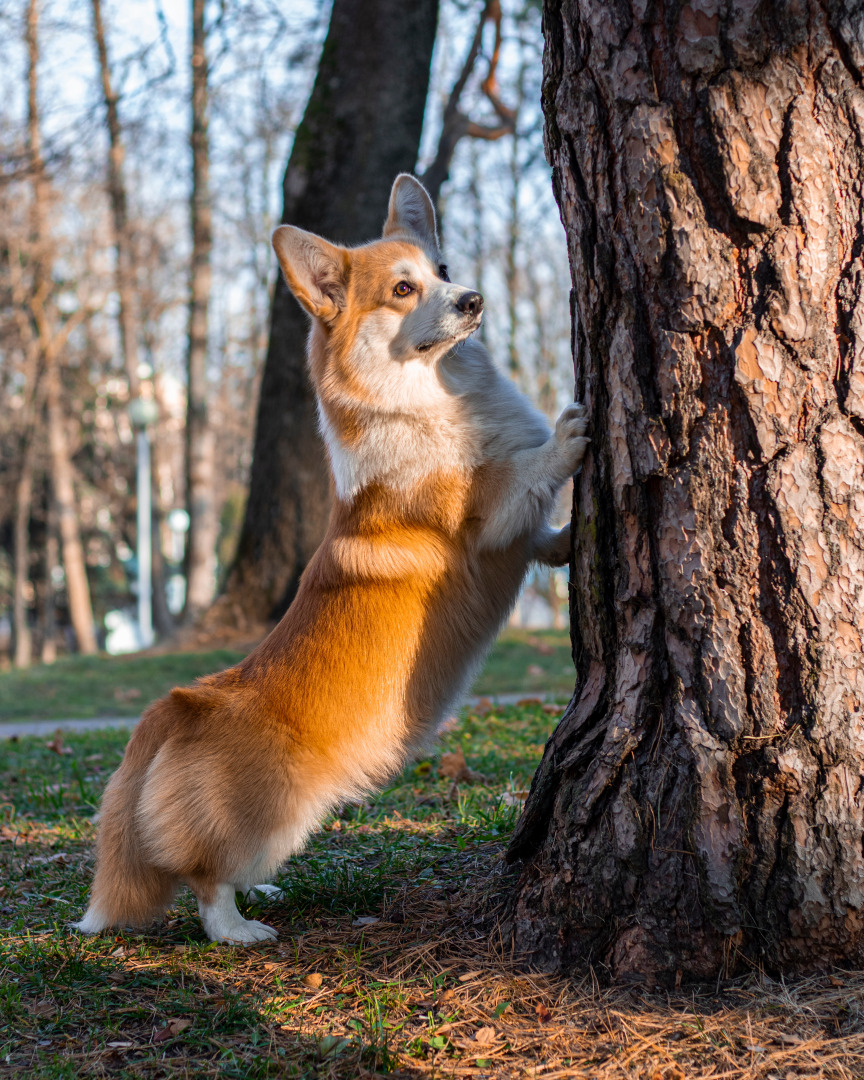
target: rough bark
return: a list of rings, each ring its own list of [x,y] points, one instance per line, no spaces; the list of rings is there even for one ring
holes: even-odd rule
[[[437,18],[438,0],[417,0],[408,6],[395,0],[335,0],[315,84],[296,136],[284,178],[283,220],[347,245],[363,242],[378,236],[386,215],[389,189],[397,172],[413,170],[419,146]],[[314,397],[306,374],[305,349],[308,321],[279,275],[272,303],[270,341],[262,379],[256,426],[249,497],[235,561],[222,596],[208,617],[207,623],[252,624],[280,616],[293,598],[301,572],[322,538],[329,512],[329,484],[325,452],[318,433]]]
[[[211,603],[216,584],[216,542],[218,534],[218,514],[214,499],[215,437],[208,418],[207,370],[208,310],[211,286],[212,215],[209,186],[208,67],[206,52],[205,0],[192,0],[192,76],[191,119],[192,181],[190,204],[192,239],[187,366],[186,501],[190,521],[186,549],[186,620],[192,619]]]
[[[577,482],[574,511],[572,640],[579,678],[574,699],[548,745],[509,853],[523,861],[512,916],[516,943],[539,967],[568,968],[590,959],[618,978],[669,979],[730,973],[743,955],[776,969],[805,969],[864,957],[864,745],[861,613],[864,596],[864,168],[864,24],[855,4],[839,2],[632,4],[603,0],[546,0],[544,94],[547,146],[568,241],[574,291],[576,388],[592,414],[593,449]]]

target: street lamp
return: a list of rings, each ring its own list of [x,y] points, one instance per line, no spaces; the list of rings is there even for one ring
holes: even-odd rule
[[[136,432],[137,454],[137,552],[138,574],[138,623],[141,648],[150,648],[154,640],[152,617],[152,519],[151,496],[151,460],[149,434],[146,427],[158,419],[158,407],[152,399],[137,397],[130,402],[128,411],[130,420]]]

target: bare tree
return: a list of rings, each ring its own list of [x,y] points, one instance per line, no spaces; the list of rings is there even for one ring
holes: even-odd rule
[[[29,313],[33,328],[29,335],[37,359],[34,369],[42,372],[52,480],[71,619],[81,653],[95,653],[97,648],[84,553],[81,543],[74,486],[74,472],[68,449],[61,389],[60,357],[70,333],[87,313],[82,305],[59,326],[52,306],[51,247],[48,225],[50,187],[43,157],[38,96],[39,32],[39,0],[29,0],[26,33],[28,68],[28,161],[31,190],[31,211],[29,256],[32,263],[32,276],[28,297]],[[19,485],[19,528],[32,492],[32,477],[26,481],[26,466],[22,476],[26,482]]]
[[[191,120],[192,179],[190,203],[192,238],[190,280],[187,370],[186,495],[189,527],[186,555],[186,619],[192,619],[207,607],[212,600],[216,582],[216,546],[218,519],[214,496],[215,448],[214,433],[208,419],[207,359],[208,349],[208,309],[211,287],[212,214],[210,196],[210,155],[208,125],[208,65],[206,49],[205,0],[192,0],[192,75]]]
[[[592,449],[578,482],[573,524],[572,633],[578,668],[577,693],[548,743],[509,853],[522,862],[512,918],[516,944],[547,970],[593,961],[615,976],[657,981],[732,973],[742,957],[776,969],[809,968],[864,956],[864,726],[864,665],[860,615],[864,598],[864,400],[861,363],[864,320],[862,68],[860,20],[848,5],[811,3],[713,7],[662,5],[633,10],[599,0],[548,0],[544,16],[546,139],[568,241],[576,306],[576,382],[593,419]]]

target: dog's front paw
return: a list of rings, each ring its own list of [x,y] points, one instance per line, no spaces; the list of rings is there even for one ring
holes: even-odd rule
[[[590,440],[585,434],[588,427],[588,422],[585,407],[580,403],[573,403],[565,408],[557,420],[555,431],[556,447],[565,475],[573,475],[581,463]]]
[[[239,919],[231,925],[212,932],[208,931],[208,935],[212,940],[227,944],[242,945],[252,944],[256,942],[274,940],[278,938],[278,932],[271,927],[256,920]]]

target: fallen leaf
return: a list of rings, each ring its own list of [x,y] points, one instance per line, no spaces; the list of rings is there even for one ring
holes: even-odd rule
[[[439,769],[439,776],[453,780],[454,784],[465,781],[483,781],[485,777],[468,767],[461,745],[455,752],[442,754]]]
[[[323,977],[321,973],[311,973],[303,978],[303,982],[305,986],[311,989],[318,989],[322,985]]]
[[[107,1043],[107,1047],[114,1049],[131,1049],[136,1045],[129,1041],[115,1041]]]
[[[188,1019],[172,1018],[167,1021],[165,1027],[155,1032],[152,1038],[152,1043],[158,1043],[166,1041],[177,1036],[191,1026],[192,1021]]]
[[[56,1015],[57,1009],[54,1003],[46,998],[37,1002],[27,1006],[29,1013],[33,1016],[43,1018]]]
[[[352,921],[352,926],[357,927],[368,926],[376,924],[381,921],[379,917],[369,916],[361,916]]]
[[[474,979],[483,974],[482,970],[476,970],[464,974],[458,977],[459,982],[465,983]]]
[[[553,1014],[542,1002],[536,1006],[535,1011],[540,1024],[548,1023],[552,1018]]]
[[[835,987],[843,987],[845,984],[843,980],[834,976],[829,976],[828,980],[831,985]]]
[[[472,712],[481,717],[485,716],[494,709],[494,705],[490,698],[486,697],[482,697],[477,703]]]
[[[775,1037],[776,1040],[785,1045],[798,1045],[804,1041],[801,1037],[793,1034],[780,1032]]]
[[[525,697],[516,702],[516,706],[520,708],[533,705],[538,705],[542,704],[541,699],[536,697]]]
[[[484,1045],[490,1045],[496,1041],[497,1035],[494,1027],[488,1026],[484,1026],[476,1031],[474,1037],[475,1042]]]
[[[53,739],[45,743],[46,748],[59,755],[71,755],[73,752],[71,748],[64,747],[64,734],[62,729],[58,728],[55,732]]]
[[[346,1038],[331,1035],[321,1038],[318,1045],[319,1054],[321,1058],[330,1058],[338,1056],[343,1050],[350,1046],[350,1040]]]

